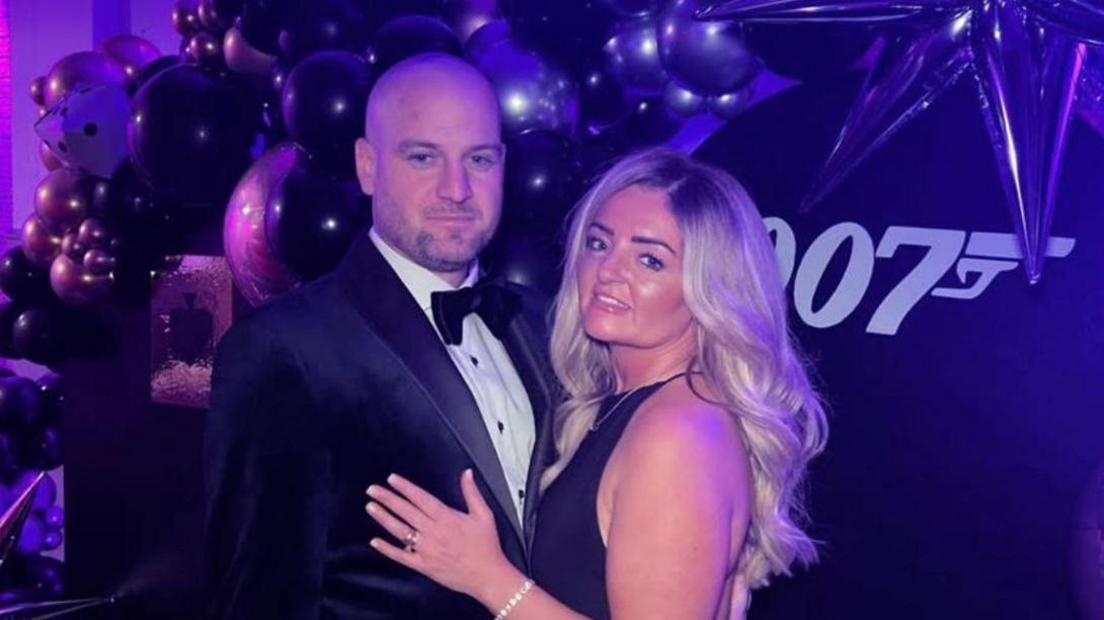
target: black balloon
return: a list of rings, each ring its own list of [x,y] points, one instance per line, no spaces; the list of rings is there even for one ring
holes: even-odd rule
[[[56,468],[62,464],[62,448],[59,430],[51,425],[32,432],[28,435],[23,448],[25,461],[32,468],[44,471],[48,471]]]
[[[502,15],[496,0],[445,0],[445,19],[462,44],[466,44],[474,33],[490,22],[501,19]]]
[[[297,3],[291,12],[284,28],[279,37],[279,43],[285,57],[294,62],[314,52],[326,50],[362,51],[367,43],[370,33],[367,21],[351,0],[313,0],[309,2]]]
[[[25,257],[21,245],[8,249],[0,259],[0,288],[11,300],[27,304],[41,303],[50,299],[51,295],[48,272],[44,269],[35,266]]]
[[[176,197],[188,204],[221,210],[233,186],[252,160],[252,152],[262,128],[261,104],[246,90],[231,81],[215,79],[195,66],[183,65],[164,70],[155,76],[139,90],[134,99],[134,113],[128,126],[128,138],[134,166],[152,186]]]
[[[353,143],[364,134],[364,110],[374,78],[365,60],[349,52],[332,51],[315,53],[302,61],[288,75],[282,98],[282,113],[289,136],[306,149],[322,168],[340,177],[351,178],[355,172]]]
[[[594,0],[584,0],[580,2],[570,2],[563,0],[500,0],[502,11],[513,28],[520,41],[551,53],[554,60],[576,73],[581,72],[612,34],[616,15]]]
[[[601,139],[620,152],[664,143],[675,134],[682,124],[682,119],[669,110],[664,99],[661,97],[638,102],[628,115],[602,135]]]
[[[355,237],[368,223],[370,216],[370,203],[355,180],[332,180],[311,170],[307,158],[299,156],[295,166],[272,190],[265,214],[265,227],[269,243],[278,258],[300,280],[309,281],[332,270],[342,258]]]
[[[614,122],[623,116],[632,105],[620,83],[610,75],[603,66],[593,66],[584,71],[579,82],[580,98],[580,115],[583,125],[591,132],[598,132],[604,127]]]
[[[18,317],[26,308],[17,303],[9,300],[0,300],[0,357],[12,359],[17,358],[19,354],[15,351],[12,340],[14,324]]]
[[[284,22],[283,18],[288,12],[289,0],[244,0],[240,19],[238,25],[244,38],[254,47],[267,54],[277,54],[279,50],[278,38]]]
[[[0,379],[0,430],[14,430],[18,432],[24,432],[40,424],[42,419],[42,395],[38,385],[31,379],[19,376],[13,376]]]
[[[444,5],[448,0],[412,0],[392,1],[370,0],[357,0],[358,7],[368,21],[369,29],[374,32],[385,23],[398,17],[406,15],[419,15],[440,17],[444,12]]]
[[[213,33],[224,33],[233,23],[234,18],[240,14],[242,6],[242,0],[198,0],[197,15],[204,28]]]
[[[478,64],[486,53],[501,43],[512,40],[513,32],[506,20],[498,19],[489,22],[474,32],[465,43],[465,54],[474,64]]]
[[[13,434],[6,432],[0,432],[0,478],[5,482],[11,482],[21,474],[23,470],[23,465],[25,460],[23,452],[23,444]]]
[[[159,73],[171,67],[181,64],[183,61],[179,55],[174,54],[162,56],[139,70],[137,74],[128,86],[128,91],[132,96],[147,82]]]
[[[574,145],[560,134],[547,130],[531,130],[508,140],[505,175],[504,224],[509,234],[522,233],[531,235],[542,234],[554,236],[560,234],[565,215],[582,193],[577,175],[579,171]]]
[[[52,372],[39,378],[36,382],[39,388],[41,397],[40,406],[40,423],[45,424],[53,424],[61,419],[64,407],[64,398],[62,390],[61,376]]]
[[[405,15],[387,22],[380,27],[375,36],[374,49],[377,70],[381,73],[400,61],[406,58],[423,53],[435,52],[459,56],[463,54],[462,46],[453,31],[440,19],[421,15]]]
[[[560,260],[562,250],[557,243],[544,237],[525,237],[518,235],[499,235],[480,259],[487,263],[489,273],[503,276],[508,280],[538,290],[550,299],[555,294],[560,284]]]
[[[64,352],[64,327],[61,314],[53,309],[33,308],[22,313],[17,319],[13,328],[13,346],[19,355],[37,364],[52,366],[61,360]]]
[[[755,24],[746,26],[747,40],[752,49],[772,71],[781,75],[808,82],[831,80],[852,69],[856,63],[871,46],[876,35],[872,29],[834,24]]]

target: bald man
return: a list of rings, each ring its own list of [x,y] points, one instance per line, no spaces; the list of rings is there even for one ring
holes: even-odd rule
[[[336,272],[304,286],[238,322],[218,346],[206,440],[207,557],[213,618],[485,619],[487,613],[475,601],[441,587],[378,554],[366,544],[373,536],[388,536],[364,513],[366,487],[398,472],[460,510],[464,505],[458,480],[470,467],[493,510],[505,554],[525,571],[539,476],[550,456],[550,420],[556,392],[546,354],[543,306],[526,291],[508,284],[479,282],[478,255],[493,235],[501,214],[504,157],[497,100],[485,77],[461,60],[444,55],[423,55],[399,63],[378,79],[368,102],[365,136],[356,143],[357,176],[364,192],[373,197],[373,226],[355,242]]]

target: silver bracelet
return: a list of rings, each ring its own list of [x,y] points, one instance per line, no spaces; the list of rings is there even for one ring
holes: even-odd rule
[[[503,608],[499,611],[493,620],[504,620],[514,608],[531,589],[534,585],[533,580],[527,579],[520,588],[509,600]]]

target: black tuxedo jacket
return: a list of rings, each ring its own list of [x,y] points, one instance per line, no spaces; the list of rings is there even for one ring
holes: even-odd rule
[[[537,432],[523,523],[519,523],[501,467],[473,397],[426,316],[364,233],[334,273],[306,285],[234,325],[218,346],[205,440],[206,522],[206,560],[212,617],[241,619],[336,618],[486,619],[489,614],[472,599],[452,592],[378,554],[366,544],[372,536],[389,536],[365,514],[365,489],[393,472],[403,475],[457,509],[464,507],[458,479],[465,468],[473,467],[481,491],[493,509],[504,553],[519,569],[526,570],[540,473],[553,455],[550,421],[559,391],[547,360],[544,307],[524,290],[525,308],[509,325],[503,341],[530,397]]]

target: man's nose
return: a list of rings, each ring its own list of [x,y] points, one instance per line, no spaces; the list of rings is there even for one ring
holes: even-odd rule
[[[439,197],[456,204],[464,203],[471,198],[472,192],[469,174],[461,161],[453,163],[448,163],[442,168],[437,189]]]

